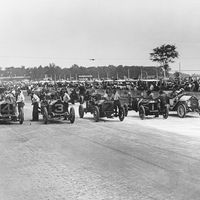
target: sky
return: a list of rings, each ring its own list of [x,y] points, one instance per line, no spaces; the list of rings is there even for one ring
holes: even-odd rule
[[[0,0],[0,67],[4,68],[12,66],[18,67],[22,66],[31,67],[42,65],[43,66],[53,63],[61,67],[70,67],[74,64],[85,66],[120,65],[137,65],[147,66],[158,65],[149,59],[153,48],[166,44],[173,44],[176,46],[180,56],[171,66],[173,71],[180,70],[186,72],[200,71],[200,0]],[[96,60],[90,60],[91,58]]]

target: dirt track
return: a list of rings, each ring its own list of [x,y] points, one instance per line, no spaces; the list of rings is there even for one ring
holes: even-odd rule
[[[144,120],[140,120],[137,113],[130,112],[128,117],[122,123],[117,119],[104,119],[97,123],[92,120],[89,113],[82,120],[77,116],[75,124],[70,124],[64,121],[55,122],[45,125],[41,121],[37,122],[31,122],[31,109],[30,102],[27,102],[25,110],[26,122],[22,125],[14,124],[0,124],[0,199],[5,200],[32,200],[93,199],[119,199],[144,200],[149,199],[168,200],[199,200],[200,194],[200,118],[197,114],[193,115],[188,115],[185,119],[181,119],[172,114],[167,120],[149,117]]]

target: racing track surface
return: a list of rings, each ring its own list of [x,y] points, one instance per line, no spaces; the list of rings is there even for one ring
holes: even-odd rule
[[[47,125],[43,125],[42,121],[36,122],[31,122],[31,108],[30,101],[26,102],[25,115],[26,121],[22,126],[15,123],[9,124],[0,124],[0,200],[74,200],[78,199],[91,200],[101,199],[128,200],[200,200],[200,118],[197,114],[188,116],[184,119],[180,119],[174,115],[170,116],[167,120],[161,118],[154,118],[150,117],[142,121],[138,117],[138,113],[130,112],[128,117],[122,122],[117,119],[104,119],[97,123],[92,120],[89,113],[82,120],[77,116],[75,124],[71,124],[65,121],[53,122]],[[76,112],[79,105],[76,105]]]

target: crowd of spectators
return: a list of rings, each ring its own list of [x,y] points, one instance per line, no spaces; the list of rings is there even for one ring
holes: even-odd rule
[[[47,82],[43,81],[33,82],[32,81],[28,82],[4,82],[0,84],[0,87],[6,88],[6,90],[12,90],[17,88],[21,88],[23,90],[27,90],[29,94],[32,90],[38,90],[38,88],[47,88],[50,90],[54,90],[56,91],[60,89],[58,88],[64,88],[68,89],[69,93],[71,91],[78,91],[84,87],[87,90],[98,90],[96,89],[105,90],[110,88],[113,89],[123,90],[144,91],[158,91],[162,90],[167,91],[171,91],[178,90],[182,88],[186,91],[195,92],[199,92],[200,90],[200,79],[187,78],[189,79],[179,80],[125,80],[114,80],[116,81],[111,80],[99,81],[100,80],[92,81],[56,81],[58,82],[51,81]]]

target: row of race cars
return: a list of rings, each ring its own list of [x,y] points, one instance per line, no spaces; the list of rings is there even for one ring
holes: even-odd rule
[[[84,114],[89,112],[94,115],[94,120],[99,122],[99,118],[104,117],[111,118],[115,116],[119,117],[120,121],[123,121],[124,117],[127,116],[129,111],[133,110],[139,113],[139,117],[143,120],[145,116],[154,115],[155,117],[159,117],[159,115],[162,115],[164,119],[167,119],[170,111],[176,111],[178,116],[181,118],[184,118],[188,112],[196,112],[200,114],[200,102],[195,96],[187,94],[181,89],[177,91],[173,92],[168,95],[161,90],[157,98],[152,98],[151,93],[149,93],[149,96],[145,98],[143,96],[133,97],[129,96],[126,98],[120,98],[120,104],[117,115],[114,111],[114,101],[105,101],[101,95],[97,94],[91,95],[91,97],[86,100],[86,108],[81,103],[79,106],[79,114],[80,118],[83,118]]]
[[[100,94],[98,91],[88,92],[79,96],[79,101],[80,105],[78,110],[80,118],[83,118],[85,113],[91,113],[95,121],[98,122],[102,117],[113,118],[118,117],[121,122],[128,114],[128,112],[132,110],[138,112],[141,119],[145,119],[145,116],[152,115],[156,117],[162,115],[164,119],[167,119],[170,111],[176,111],[178,116],[183,119],[188,112],[196,112],[200,114],[200,101],[194,96],[186,93],[182,90],[175,91],[167,94],[162,91],[161,90],[157,98],[152,98],[151,93],[148,97],[138,96],[134,96],[128,95],[114,100],[112,90],[106,92],[109,98],[105,98],[105,94]],[[38,93],[40,100],[37,104],[33,106],[33,116],[37,117],[40,113],[43,117],[43,120],[46,125],[50,120],[58,119],[62,119],[70,121],[70,123],[74,123],[75,119],[75,110],[73,106],[68,107],[68,102],[63,100],[63,95],[54,91],[54,94],[52,91],[47,93]],[[0,120],[7,121],[19,121],[21,125],[24,120],[24,108],[19,103],[6,101],[4,97],[0,101]],[[75,101],[71,98],[72,105]],[[18,106],[18,109],[15,108]]]

